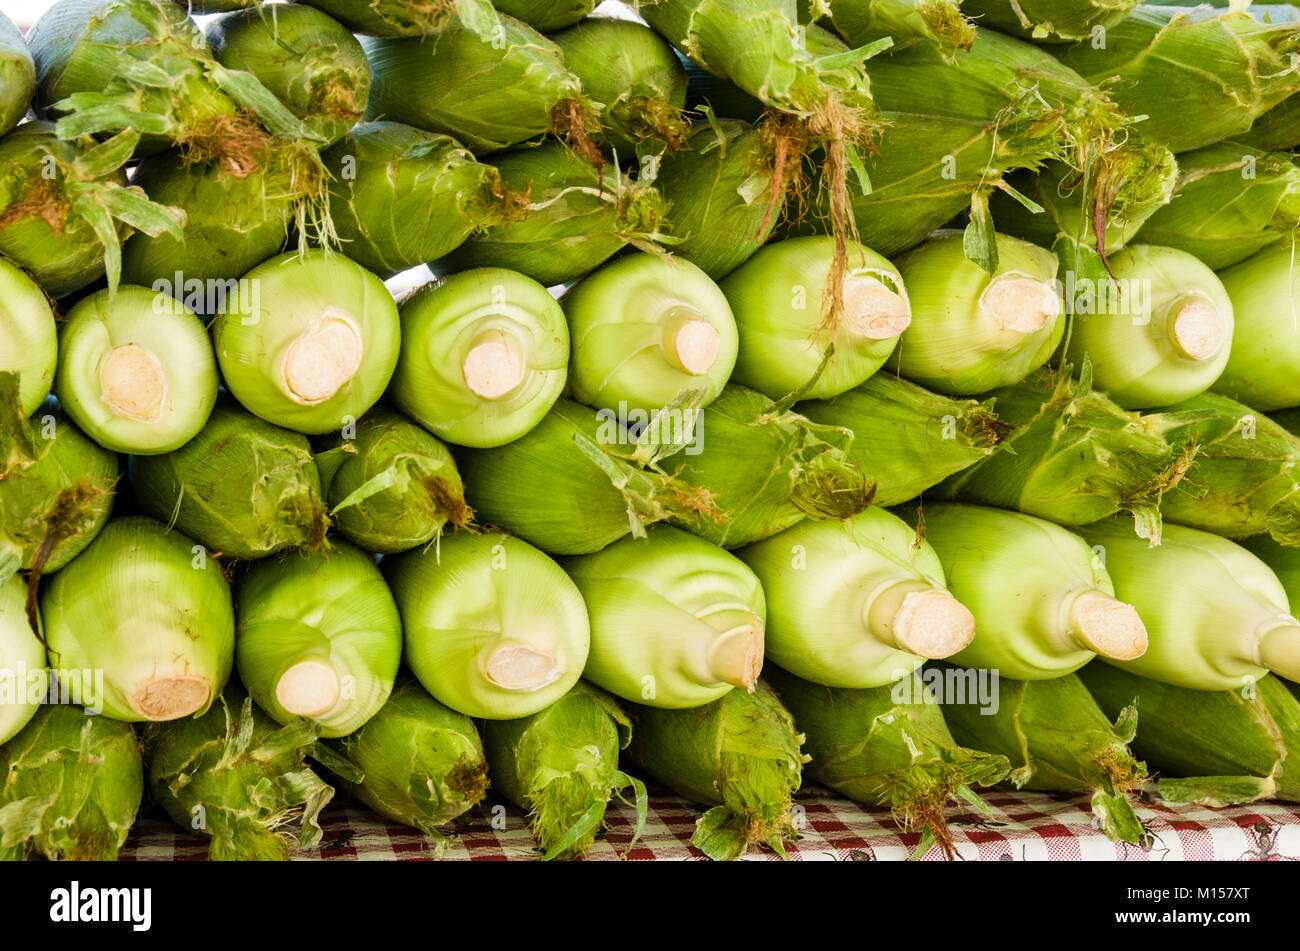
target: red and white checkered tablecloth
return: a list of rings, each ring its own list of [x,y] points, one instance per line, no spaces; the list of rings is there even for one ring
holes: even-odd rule
[[[1093,824],[1087,797],[994,790],[981,792],[995,818],[949,812],[953,838],[960,857],[967,860],[1120,860],[1126,861],[1300,859],[1300,805],[1265,803],[1221,809],[1165,804],[1153,799],[1138,804],[1138,811],[1151,837],[1148,848],[1109,841]],[[786,847],[793,861],[900,860],[910,857],[920,833],[901,833],[885,809],[865,807],[808,787],[796,799],[801,838]],[[293,853],[295,861],[358,861],[428,860],[436,857],[430,840],[413,829],[383,821],[354,802],[332,804],[323,815],[324,839],[318,849]],[[615,800],[607,814],[608,829],[587,854],[588,861],[633,860],[704,860],[704,855],[689,845],[699,810],[671,795],[652,790],[648,823],[635,847],[626,852],[634,822],[633,810]],[[540,857],[521,812],[490,798],[448,829],[453,840],[440,857],[445,860],[496,861],[536,860]],[[149,812],[140,819],[120,857],[129,861],[201,860],[206,857],[207,839],[177,830],[166,818]],[[780,860],[774,852],[761,848],[744,856],[751,860]],[[933,847],[924,859],[941,860],[939,849]]]

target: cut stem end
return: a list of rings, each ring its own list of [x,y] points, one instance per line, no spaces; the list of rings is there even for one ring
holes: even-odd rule
[[[1181,354],[1191,360],[1202,361],[1213,359],[1222,351],[1225,336],[1223,322],[1217,309],[1207,300],[1194,298],[1182,304],[1173,317],[1171,332],[1171,338]]]
[[[665,324],[663,349],[670,362],[679,369],[692,375],[704,375],[713,367],[717,359],[720,345],[720,335],[711,323],[695,312],[685,308],[678,308]]]
[[[910,325],[912,317],[909,302],[906,296],[891,289],[881,280],[869,274],[851,274],[844,279],[845,323],[850,332],[872,340],[884,340],[899,336]]]
[[[540,689],[559,679],[563,671],[552,654],[520,646],[499,647],[488,658],[485,669],[485,676],[490,682],[503,689],[517,691],[531,691]]]
[[[136,344],[127,344],[111,351],[103,360],[100,371],[101,394],[105,402],[114,414],[143,422],[154,422],[160,417],[167,393],[167,380],[162,364],[153,352]]]
[[[315,405],[331,399],[354,377],[360,368],[364,351],[362,336],[351,316],[331,306],[324,311],[314,325],[306,329],[286,347],[281,367],[284,386],[289,395],[297,402],[304,405]]]
[[[1260,664],[1282,677],[1293,682],[1300,682],[1300,623],[1292,618],[1286,618],[1276,626],[1264,632],[1259,643]]]
[[[296,716],[317,717],[326,713],[337,703],[340,693],[340,682],[336,672],[330,665],[317,661],[303,661],[292,666],[281,676],[276,686],[276,699],[287,712]]]
[[[194,714],[207,704],[212,694],[212,684],[207,678],[196,676],[177,676],[152,681],[141,688],[132,699],[132,707],[141,716],[152,721],[164,721],[177,719]]]
[[[1052,285],[1018,272],[1010,272],[994,279],[980,296],[980,306],[1003,330],[1025,334],[1038,332],[1060,316],[1061,303],[1056,291]]]
[[[970,611],[946,590],[933,588],[921,590],[910,590],[903,595],[890,625],[893,642],[899,648],[924,658],[937,659],[948,657],[969,645],[975,636],[975,620]]]
[[[1134,660],[1146,651],[1148,644],[1147,631],[1137,611],[1130,605],[1099,591],[1088,591],[1078,596],[1071,607],[1071,620],[1080,640],[1084,646],[1102,656],[1118,660]]]
[[[470,349],[462,363],[462,372],[465,383],[469,390],[482,399],[499,400],[513,393],[524,380],[525,371],[524,360],[518,340],[503,331],[493,331],[479,338]]]
[[[737,617],[727,619],[736,622],[721,632],[713,643],[709,659],[709,667],[719,683],[725,683],[752,692],[762,667],[764,655],[764,626],[762,620],[749,612],[737,611]],[[717,618],[707,619],[716,624]]]

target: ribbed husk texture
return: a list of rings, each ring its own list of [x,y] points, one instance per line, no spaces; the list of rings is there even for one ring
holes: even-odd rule
[[[545,32],[561,29],[573,25],[593,11],[600,0],[495,0],[493,5],[502,12],[528,23],[536,29]]]
[[[210,836],[208,859],[226,861],[287,860],[290,848],[309,849],[321,842],[320,813],[335,791],[307,766],[307,757],[316,744],[318,727],[303,720],[280,728],[232,684],[202,717],[151,725],[143,736],[149,766],[148,779],[153,798],[181,828]]]
[[[32,57],[20,33],[8,17],[0,12],[0,135],[5,134],[20,121],[31,102],[35,91],[35,70]]]
[[[739,858],[752,845],[768,845],[784,857],[783,841],[797,837],[792,815],[793,795],[801,784],[802,765],[808,761],[801,748],[805,738],[771,688],[761,682],[752,694],[736,689],[713,703],[695,709],[669,710],[630,705],[634,731],[628,754],[643,770],[679,794],[709,808],[697,821],[692,843],[714,861]]]
[[[921,39],[935,46],[947,57],[955,59],[958,54],[969,50],[976,38],[976,26],[962,14],[960,0],[800,0],[801,18],[823,15],[838,34],[856,48],[888,35],[899,45]]]
[[[1147,834],[1127,794],[1139,790],[1148,780],[1145,764],[1136,760],[1129,748],[1138,726],[1137,708],[1127,704],[1110,721],[1074,673],[1052,679],[1027,681],[1000,677],[996,685],[996,710],[988,710],[969,694],[961,701],[945,697],[943,716],[958,742],[970,747],[1004,755],[1011,765],[1010,780],[1018,789],[1091,793],[1092,810],[1107,835],[1114,840],[1139,844]],[[935,669],[962,675],[961,669],[936,664]]]
[[[1255,684],[1253,690],[1205,691],[1173,686],[1099,663],[1082,669],[1079,676],[1107,716],[1117,716],[1120,709],[1135,704],[1138,714],[1137,732],[1131,743],[1134,753],[1162,775],[1157,787],[1165,800],[1218,807],[1263,799],[1300,800],[1300,785],[1284,763],[1300,738],[1300,704],[1278,678],[1269,675]]]
[[[1089,40],[1106,35],[1106,31],[1125,18],[1141,0],[963,0],[963,11],[969,16],[977,18],[982,27],[988,27],[1043,43],[1066,43]]]
[[[919,827],[922,834],[912,857],[919,858],[937,844],[945,859],[956,856],[944,809],[951,803],[967,806],[987,816],[992,814],[971,788],[995,784],[1008,775],[1007,757],[960,746],[949,730],[936,699],[915,672],[899,683],[867,689],[830,688],[804,681],[775,666],[766,672],[772,686],[807,735],[806,746],[811,759],[809,776],[856,801],[889,808],[896,822],[907,832]]]
[[[0,861],[16,860],[39,854],[50,860],[115,861],[136,818],[144,791],[144,771],[136,737],[130,725],[99,716],[88,715],[78,706],[43,704],[25,729],[0,749]]]
[[[328,14],[356,33],[382,37],[412,37],[435,36],[458,25],[488,38],[500,27],[494,5],[487,0],[364,0],[303,0],[308,4]],[[499,5],[504,12],[511,12],[504,3]]]
[[[846,449],[847,458],[858,467],[868,484],[874,484],[873,502],[880,506],[893,506],[909,501],[953,474],[975,465],[997,451],[1017,428],[998,417],[994,400],[962,400],[940,395],[886,373],[877,373],[858,387],[829,400],[797,402],[795,410],[822,425],[846,429],[855,435]]]
[[[607,804],[615,795],[622,800],[627,789],[632,791],[638,819],[628,846],[629,850],[643,830],[647,812],[647,796],[644,784],[618,768],[619,753],[631,740],[632,723],[612,696],[581,680],[567,695],[537,714],[514,720],[484,721],[483,730],[484,745],[496,789],[529,815],[532,831],[545,859],[577,859],[589,849],[602,827]]]
[[[488,770],[481,740],[472,720],[440,704],[412,680],[398,683],[384,707],[358,731],[331,745],[359,773],[351,781],[343,780],[341,785],[354,797],[387,818],[411,826],[434,839],[435,850],[441,850],[446,842],[444,826],[483,800],[489,785]]]
[[[528,199],[509,190],[494,167],[476,162],[472,153],[448,136],[427,132],[395,122],[378,121],[359,126],[323,155],[330,174],[330,214],[345,254],[385,278],[405,269],[438,260],[459,246],[467,237],[488,227],[526,216]]]

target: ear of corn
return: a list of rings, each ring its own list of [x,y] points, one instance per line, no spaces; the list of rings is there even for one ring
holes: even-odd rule
[[[366,118],[385,118],[456,138],[479,155],[527,142],[551,131],[571,133],[577,142],[589,142],[588,133],[597,127],[594,107],[582,91],[581,81],[565,67],[560,47],[527,25],[503,14],[498,30],[485,34],[461,19],[434,37],[366,38],[362,41],[372,69],[373,80]],[[466,85],[464,78],[473,75],[475,82]]]
[[[949,803],[971,806],[987,815],[988,811],[971,787],[989,786],[1007,777],[1008,757],[959,746],[946,724],[940,706],[919,673],[911,673],[896,683],[863,690],[826,687],[804,681],[776,667],[766,672],[773,687],[806,735],[809,776],[856,801],[890,808],[896,822],[908,832],[919,827],[922,833],[913,857],[919,858],[936,843],[948,859],[956,856],[944,812]]]
[[[53,307],[41,288],[19,268],[0,259],[0,293],[4,294],[0,307],[0,374],[16,374],[16,379],[0,384],[7,400],[10,381],[17,387],[16,397],[20,416],[33,414],[50,393],[57,361],[57,325]]]
[[[730,385],[695,421],[699,452],[682,452],[662,460],[658,468],[671,474],[676,485],[709,496],[713,512],[682,512],[669,517],[673,523],[725,548],[734,548],[766,538],[806,518],[845,519],[865,509],[872,501],[871,485],[849,456],[854,436],[848,429],[815,423],[744,387]]]
[[[1141,0],[964,0],[962,6],[966,14],[977,19],[981,26],[986,26],[1042,43],[1068,43],[1093,40],[1107,35],[1107,31],[1128,16]]]
[[[1127,660],[1104,659],[1146,677],[1198,690],[1227,690],[1249,686],[1271,670],[1288,679],[1300,678],[1300,622],[1290,615],[1286,590],[1264,562],[1242,547],[1209,532],[1167,524],[1161,544],[1155,548],[1133,535],[1122,521],[1108,520],[1078,529],[1097,552],[1113,582],[1117,596],[1137,608],[1151,635],[1148,649],[1141,657]]]
[[[564,567],[581,592],[591,621],[591,648],[583,676],[619,697],[666,709],[697,708],[737,689],[752,692],[764,659],[765,596],[756,576],[742,561],[705,541],[674,528],[660,525],[648,531],[646,539],[624,538],[593,554],[565,560]]]
[[[307,4],[320,10],[342,23],[352,32],[380,37],[435,37],[444,31],[460,27],[470,29],[488,38],[501,29],[500,21],[493,4],[486,0],[351,0],[302,0]],[[508,14],[507,3],[495,4]],[[239,0],[219,0],[219,2],[239,2]]]
[[[318,726],[301,721],[280,728],[232,684],[203,716],[154,725],[143,736],[149,764],[148,781],[153,798],[181,828],[194,830],[196,815],[204,818],[198,831],[210,837],[208,858],[221,861],[287,860],[290,848],[309,849],[321,842],[319,815],[335,791],[307,766],[306,757],[316,742]],[[291,823],[297,826],[297,835],[286,827]]]
[[[646,159],[668,150],[676,152],[685,142],[691,126],[685,114],[687,74],[674,50],[652,30],[636,22],[595,16],[551,37],[561,49],[566,67],[580,79],[584,92],[602,107],[600,141],[614,150],[621,161]]]
[[[35,90],[35,69],[31,54],[21,34],[7,16],[0,12],[0,135],[5,134],[21,120],[32,100]]]
[[[1300,145],[1300,98],[1293,94],[1261,115],[1247,132],[1236,135],[1231,141],[1247,147],[1268,152],[1277,151],[1288,151]]]
[[[1300,171],[1286,154],[1262,152],[1237,142],[1224,142],[1178,156],[1179,178],[1170,204],[1158,210],[1143,227],[1139,238],[1147,243],[1177,248],[1193,254],[1212,269],[1219,270],[1243,260],[1265,247],[1281,241],[1300,227]]]
[[[1278,678],[1267,675],[1248,689],[1207,691],[1174,686],[1106,665],[1093,664],[1079,672],[1081,679],[1108,716],[1115,716],[1120,708],[1135,704],[1138,712],[1137,732],[1131,744],[1133,751],[1162,776],[1157,784],[1162,799],[1216,806],[1274,798],[1300,802],[1300,783],[1284,763],[1300,738],[1300,704]]]
[[[1147,782],[1145,766],[1128,750],[1138,724],[1138,710],[1130,704],[1119,711],[1111,722],[1076,675],[1069,674],[1051,679],[1026,681],[997,677],[996,696],[988,706],[981,706],[971,690],[959,699],[945,691],[944,718],[958,742],[968,747],[1004,755],[1011,765],[1010,780],[1019,789],[1090,793],[1093,813],[1110,839],[1137,844],[1146,832],[1127,795]],[[979,673],[936,664],[950,682]]]
[[[272,93],[326,145],[338,140],[364,115],[372,79],[363,48],[343,25],[307,5],[285,5],[228,13],[205,27],[206,36],[219,63],[228,69],[245,71],[256,77]]]
[[[386,408],[377,408],[358,423],[354,439],[342,440],[338,447],[317,460],[327,471],[322,485],[337,531],[369,552],[394,553],[438,541],[445,528],[463,528],[473,517],[464,500],[464,487],[450,452],[435,438],[399,414]]]
[[[443,261],[453,270],[481,267],[504,267],[516,270],[548,286],[570,282],[597,267],[629,243],[644,247],[659,239],[667,206],[652,184],[627,177],[607,162],[600,171],[559,142],[507,154],[496,160],[502,181],[511,192],[528,196],[526,215],[490,226],[480,234],[473,234]]]
[[[644,783],[618,769],[619,752],[631,741],[632,723],[611,696],[581,680],[562,698],[542,711],[521,719],[484,722],[484,744],[496,789],[529,815],[532,829],[544,859],[577,859],[590,848],[602,826],[609,799],[631,789],[638,814],[629,850],[641,833],[647,814],[647,795]]]
[[[324,546],[330,518],[307,437],[266,423],[225,400],[216,407],[201,433],[178,449],[161,455],[131,457],[131,487],[143,511],[185,533],[215,553],[249,560],[296,547],[318,550]]]
[[[760,682],[752,693],[737,689],[707,705],[693,709],[670,710],[629,705],[634,730],[628,751],[633,761],[650,775],[684,797],[711,808],[698,819],[692,843],[714,861],[739,858],[750,846],[767,845],[784,856],[783,841],[796,837],[792,815],[793,795],[800,787],[802,766],[808,759],[801,751],[804,738],[771,688]]]
[[[875,484],[873,502],[880,506],[892,506],[911,500],[947,477],[975,464],[995,453],[1016,428],[997,417],[994,400],[955,399],[938,394],[886,373],[877,373],[859,386],[828,400],[812,400],[796,404],[796,410],[818,424],[850,430],[855,436],[845,450],[850,461],[858,467],[868,485]]]
[[[1053,50],[1062,62],[1078,70],[1089,82],[1109,83],[1110,95],[1131,115],[1145,115],[1141,133],[1163,143],[1178,154],[1248,131],[1255,119],[1300,89],[1300,64],[1293,55],[1300,49],[1300,23],[1261,24],[1239,10],[1206,12],[1141,7],[1107,29],[1104,43],[1086,42]]]
[[[46,645],[37,637],[37,628],[27,613],[27,588],[20,577],[12,576],[0,583],[0,744],[5,743],[20,732],[38,711],[42,698],[31,693],[44,695],[48,680]]]
[[[1233,304],[1217,275],[1189,251],[1136,243],[1108,257],[1109,279],[1083,286],[1069,303],[1075,316],[1064,355],[1073,364],[1090,361],[1096,385],[1118,404],[1128,409],[1170,405],[1203,392],[1217,380],[1229,360],[1234,331]]]
[[[144,778],[138,742],[130,725],[103,717],[86,715],[80,707],[56,704],[42,705],[24,731],[0,747],[0,827],[5,831],[0,841],[0,861],[21,859],[40,854],[50,860],[115,861],[135,821],[143,796]]]
[[[561,29],[573,25],[592,12],[600,0],[494,0],[493,5],[502,12],[528,23],[536,29],[545,32]]]
[[[185,219],[183,211],[153,202],[137,189],[127,187],[123,168],[140,138],[135,131],[125,131],[98,145],[86,137],[65,141],[56,135],[52,124],[33,121],[0,140],[0,253],[30,274],[50,296],[60,297],[82,288],[107,275],[110,289],[121,280],[121,241],[134,229],[156,237],[164,233],[179,241]]]
[[[52,411],[27,422],[18,402],[15,374],[0,372],[0,443],[5,447],[0,462],[0,582],[20,569],[30,571],[35,580],[66,565],[89,544],[108,521],[119,471],[117,456],[88,439],[60,412]]]
[[[1300,269],[1296,263],[1297,248],[1293,239],[1286,239],[1219,273],[1233,304],[1234,320],[1234,343],[1224,373],[1214,385],[1215,390],[1264,412],[1300,405],[1300,377],[1289,369],[1300,356],[1300,324],[1292,316],[1300,301]]]
[[[1119,600],[1107,572],[1082,537],[1043,519],[995,508],[943,503],[923,505],[908,515],[939,556],[950,591],[974,615],[977,637],[952,657],[953,662],[967,667],[994,669],[1007,676],[1025,680],[1044,680],[1068,674],[1100,655],[1126,660],[1141,656],[1147,647],[1147,632],[1134,607]]]
[[[944,570],[935,550],[898,517],[873,506],[845,521],[809,520],[736,552],[759,577],[769,603],[765,651],[775,662],[801,678],[834,687],[867,688],[893,683],[921,665],[926,657],[947,657],[968,645],[977,634],[974,617],[944,587]]]
[[[1000,419],[1019,428],[1007,439],[1006,449],[949,478],[939,487],[939,497],[1017,510],[1069,526],[1085,525],[1123,510],[1132,513],[1138,535],[1157,541],[1160,535],[1159,503],[1163,493],[1181,477],[1188,460],[1181,446],[1173,445],[1165,435],[1181,417],[1144,417],[1125,411],[1091,386],[1091,370],[1086,364],[1079,380],[1044,371],[992,394]]]
[[[383,707],[357,731],[330,745],[356,773],[339,781],[342,789],[386,818],[415,828],[434,839],[436,849],[446,843],[444,826],[483,800],[489,785],[488,767],[480,737],[471,719],[440,704],[411,679],[399,683]]]
[[[861,46],[885,36],[892,37],[897,44],[922,39],[934,45],[947,56],[956,59],[956,54],[970,50],[976,38],[975,25],[963,15],[960,0],[800,0],[801,15],[805,6],[809,17],[825,17],[837,33],[854,46]]]
[[[524,214],[524,198],[507,189],[495,168],[480,163],[454,139],[394,122],[378,121],[356,127],[322,156],[332,176],[329,186],[331,218],[345,254],[382,277],[444,257],[477,231]]]
[[[791,160],[776,152],[762,128],[739,120],[710,118],[708,123],[694,128],[681,152],[664,156],[654,185],[670,207],[668,226],[676,240],[672,245],[674,254],[693,262],[716,281],[736,268],[764,244],[780,221],[788,192],[790,171],[785,164]],[[783,165],[778,175],[777,162]]]
[[[1161,512],[1168,521],[1236,538],[1266,533],[1281,544],[1300,544],[1300,440],[1286,429],[1249,407],[1217,394],[1204,393],[1171,408],[1201,415],[1203,419],[1189,423],[1178,437],[1197,447],[1185,476],[1163,495]]]

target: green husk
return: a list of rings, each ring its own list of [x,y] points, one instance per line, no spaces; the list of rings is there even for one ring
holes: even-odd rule
[[[519,220],[507,220],[470,237],[443,260],[446,267],[454,271],[478,267],[503,267],[516,270],[548,286],[570,282],[592,270],[627,245],[653,250],[652,242],[665,240],[659,231],[668,206],[651,183],[626,176],[608,162],[600,171],[562,144],[552,143],[504,155],[496,162],[501,178],[509,192],[528,196],[527,214]]]
[[[1215,271],[1230,266],[1295,233],[1300,226],[1300,170],[1287,154],[1261,152],[1239,143],[1221,143],[1178,156],[1179,179],[1170,204],[1156,212],[1143,227],[1138,238],[1147,243],[1178,248],[1195,255]]]
[[[335,791],[306,765],[317,744],[318,726],[303,720],[280,728],[232,683],[203,716],[150,725],[142,736],[149,765],[148,779],[153,798],[179,826],[211,837],[208,858],[215,861],[287,860],[290,848],[311,849],[319,843],[323,832],[317,819]],[[297,825],[296,837],[287,826]]]
[[[1231,350],[1226,368],[1212,388],[1265,413],[1300,405],[1300,376],[1291,370],[1300,354],[1300,269],[1297,265],[1297,245],[1294,237],[1270,246],[1241,262],[1220,272],[1219,277],[1232,302],[1234,323]]]
[[[0,253],[24,270],[52,296],[60,297],[85,287],[107,274],[110,288],[115,288],[121,277],[121,243],[133,229],[154,236],[166,233],[179,240],[185,220],[184,212],[150,201],[139,187],[127,187],[123,168],[139,141],[138,133],[127,130],[100,144],[87,137],[65,142],[55,135],[53,124],[29,121],[0,140]]]
[[[37,636],[39,625],[30,618],[27,611],[28,589],[20,577],[13,576],[0,583],[0,744],[6,743],[21,731],[37,712],[48,685],[47,655],[45,645]]]
[[[944,718],[960,744],[1005,756],[1013,767],[1008,779],[1019,789],[1090,793],[1094,816],[1110,839],[1138,844],[1146,833],[1128,795],[1148,782],[1145,764],[1136,760],[1128,748],[1138,727],[1137,709],[1131,704],[1118,711],[1113,723],[1102,712],[1077,675],[1069,674],[1054,679],[1027,681],[998,677],[990,711],[968,694],[959,700],[945,694]],[[939,665],[935,672],[958,677],[980,673]]]
[[[484,721],[483,740],[495,787],[519,808],[528,812],[533,833],[544,859],[578,859],[590,848],[602,826],[609,799],[632,789],[638,818],[628,849],[632,848],[644,827],[649,807],[644,783],[618,769],[619,751],[629,746],[633,725],[611,695],[581,680],[564,697],[542,711],[521,719]]]
[[[992,814],[970,787],[992,785],[1006,777],[1009,766],[1006,756],[960,747],[945,723],[939,704],[919,673],[913,673],[897,683],[868,689],[830,688],[804,681],[775,666],[767,670],[772,685],[806,734],[810,757],[809,776],[856,801],[890,808],[895,821],[907,832],[919,826],[922,834],[912,858],[920,858],[936,843],[946,859],[957,857],[943,811],[948,802],[968,805],[987,816]]]
[[[325,548],[329,519],[320,480],[307,437],[272,425],[243,410],[227,398],[217,405],[201,433],[176,451],[156,456],[132,456],[129,473],[135,498],[145,512],[185,533],[215,553],[251,560],[299,546],[315,552]]]
[[[709,808],[698,820],[691,844],[716,861],[740,858],[750,846],[766,844],[785,858],[783,842],[797,838],[792,816],[793,796],[800,786],[802,766],[809,759],[800,751],[805,737],[797,731],[792,717],[769,687],[760,681],[753,693],[735,689],[711,704],[693,709],[668,710],[629,704],[634,727],[628,755],[647,773],[680,795]]]
[[[573,25],[593,11],[600,0],[495,0],[493,5],[502,12],[528,23],[539,31],[548,32]]]
[[[9,18],[0,11],[0,135],[5,134],[21,120],[29,107],[35,92],[35,69],[32,57],[22,36]]]
[[[399,681],[385,705],[361,729],[327,746],[354,771],[349,778],[340,778],[340,788],[385,817],[417,829],[434,839],[438,850],[446,845],[444,826],[483,800],[489,785],[488,768],[480,738],[472,719],[449,709],[430,696],[414,680]],[[332,758],[321,761],[333,770],[338,763]]]
[[[591,139],[599,127],[596,107],[583,92],[581,80],[566,68],[559,46],[519,20],[502,15],[499,28],[485,36],[462,19],[433,38],[367,38],[362,41],[372,69],[373,81],[366,119],[384,118],[452,136],[480,155],[528,142],[551,132],[569,136],[587,160],[599,163]]]
[[[18,397],[21,414],[25,416],[35,412],[49,394],[53,382],[57,361],[57,324],[54,310],[44,291],[19,268],[0,258],[0,373],[15,372],[19,377]]]
[[[370,69],[361,45],[346,28],[325,14],[304,5],[293,4],[229,13],[207,25],[205,34],[219,63],[229,69],[247,71],[263,83],[306,127],[320,137],[322,145],[338,141],[364,115],[371,81]]]
[[[859,46],[889,35],[899,45],[920,39],[936,46],[946,57],[953,58],[970,49],[976,38],[976,26],[962,14],[961,0],[800,0],[801,20],[806,5],[808,18],[824,17],[839,35],[854,46]]]
[[[494,167],[480,163],[454,139],[397,123],[380,121],[359,126],[324,154],[323,159],[332,176],[329,186],[331,219],[346,254],[382,277],[441,258],[459,246],[467,237],[483,229],[525,216],[527,199],[509,190]]]
[[[1177,439],[1197,446],[1197,452],[1183,479],[1165,493],[1160,505],[1163,517],[1170,522],[1238,538],[1266,533],[1283,545],[1300,545],[1300,439],[1267,417],[1222,395],[1205,393],[1170,408],[1175,411],[1200,411],[1201,419],[1177,430]]]
[[[55,572],[85,549],[108,521],[119,473],[117,456],[94,443],[53,407],[30,421],[25,420],[18,403],[17,378],[13,373],[0,373],[0,443],[4,448],[0,463],[0,583],[20,569],[32,572],[33,588],[42,574]]]
[[[800,168],[797,156],[791,155],[789,144],[770,133],[775,125],[757,126],[739,120],[711,118],[709,122],[693,129],[682,152],[664,157],[654,184],[669,206],[668,228],[677,240],[673,244],[673,253],[695,264],[717,281],[743,263],[767,241],[780,221],[791,186],[791,176]]]
[[[182,6],[163,0],[60,0],[34,26],[28,38],[37,69],[40,106],[60,117],[56,128],[61,138],[132,129],[145,137],[145,152],[173,144],[195,159],[212,160],[236,176],[253,172],[274,135],[319,140],[255,76],[219,64]]]
[[[1300,784],[1284,763],[1300,738],[1300,704],[1276,676],[1264,677],[1251,687],[1230,691],[1205,691],[1172,686],[1103,664],[1091,664],[1078,675],[1107,716],[1117,716],[1120,709],[1136,705],[1138,716],[1137,731],[1130,748],[1160,775],[1158,790],[1164,800],[1218,807],[1267,799],[1300,801]]]
[[[80,707],[44,704],[23,731],[0,748],[0,861],[17,860],[38,854],[50,860],[115,861],[137,816],[143,793],[143,768],[136,737],[130,725],[84,712]]]
[[[588,19],[552,37],[563,53],[565,66],[580,79],[584,92],[602,106],[599,143],[613,149],[621,160],[636,159],[643,162],[650,156],[681,149],[690,131],[690,120],[684,113],[688,74],[671,47],[649,28],[632,21],[602,17]]]
[[[384,407],[376,407],[357,424],[355,434],[316,460],[323,471],[323,488],[337,531],[369,552],[393,553],[436,542],[446,528],[465,528],[474,516],[464,501],[464,489],[451,454],[442,443],[403,416]]]
[[[936,46],[922,42],[870,60],[867,70],[884,125],[878,147],[865,161],[873,187],[869,194],[851,196],[861,242],[888,256],[915,246],[927,235],[969,207],[972,215],[967,240],[970,257],[991,272],[998,262],[988,201],[994,191],[1003,191],[1033,211],[1040,206],[1018,194],[1003,176],[1012,169],[1037,168],[1053,159],[1076,173],[1067,183],[1081,205],[1106,217],[1112,197],[1101,185],[1117,178],[1110,166],[1118,162],[1131,120],[1117,109],[1108,97],[1035,45],[982,29],[970,51],[950,62]],[[826,215],[824,206],[819,206],[807,227]]]
[[[1243,11],[1176,10],[1142,6],[1106,30],[1104,43],[1088,42],[1052,50],[1064,63],[1079,70],[1087,81],[1105,84],[1111,96],[1130,115],[1147,117],[1141,124],[1142,134],[1181,154],[1248,131],[1258,117],[1300,89],[1300,23],[1259,24]]]
[[[452,443],[483,448],[504,445],[524,435],[545,416],[566,385],[570,348],[569,330],[562,308],[543,285],[515,271],[488,266],[460,272],[423,286],[403,299],[400,309],[403,343],[389,393],[396,406],[429,431]]]
[[[858,387],[829,400],[800,401],[794,408],[814,422],[851,431],[855,436],[846,449],[847,457],[875,487],[873,501],[877,506],[893,506],[909,501],[953,474],[973,466],[998,451],[1017,428],[996,415],[995,400],[956,399],[938,394],[886,373],[877,373]]]
[[[325,232],[325,184],[313,146],[285,144],[272,150],[253,172],[234,178],[218,165],[188,161],[182,153],[171,151],[141,160],[131,181],[158,202],[182,211],[185,223],[177,233],[135,234],[122,248],[122,271],[124,282],[147,286],[185,301],[195,312],[211,316],[223,308],[215,293],[232,298],[241,292],[236,281],[254,267],[281,252],[287,244],[291,228],[321,238]]]
[[[636,439],[623,433],[617,422],[561,397],[537,426],[513,442],[491,449],[461,449],[456,458],[466,489],[466,498],[482,523],[501,526],[549,553],[566,555],[595,552],[629,533],[641,539],[647,526],[676,514],[691,518],[693,513],[716,511],[706,498],[680,492],[667,475],[640,467],[634,459]],[[610,444],[625,439],[623,451]]]
[[[714,511],[670,515],[669,522],[725,548],[735,548],[766,538],[808,517],[834,519],[850,518],[872,503],[872,488],[849,456],[855,435],[848,429],[830,425],[820,425],[757,392],[732,384],[695,419],[694,444],[656,464],[687,492],[707,496]]]
[[[1173,444],[1166,434],[1187,418],[1172,415],[1153,417],[1126,412],[1091,386],[1091,369],[1085,362],[1078,381],[1065,374],[1042,370],[1016,385],[992,392],[1001,420],[1018,428],[1005,442],[1005,449],[946,479],[936,493],[938,497],[1014,509],[1068,526],[1083,526],[1123,510],[1132,513],[1138,534],[1158,545],[1161,529],[1159,506],[1163,494],[1181,478],[1191,457],[1187,446]]]
[[[458,22],[489,38],[500,28],[500,22],[492,4],[485,0],[302,0],[307,4],[328,14],[355,33],[384,37],[408,37],[435,36],[453,27]]]
[[[1141,0],[963,0],[963,12],[977,20],[981,27],[992,28],[1041,43],[1071,43],[1077,41],[1096,41],[1107,36],[1107,32],[1131,13]]]
[[[1229,141],[1267,152],[1292,150],[1300,146],[1300,95],[1293,94],[1257,118],[1249,131],[1235,136]]]

